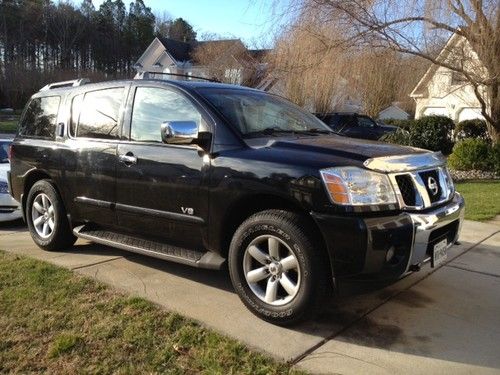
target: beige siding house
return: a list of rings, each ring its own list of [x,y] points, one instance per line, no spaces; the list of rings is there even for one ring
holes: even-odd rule
[[[151,78],[166,79],[176,79],[175,74],[186,76],[195,76],[207,78],[213,78],[214,66],[218,69],[218,79],[223,79],[226,83],[241,84],[246,83],[257,73],[261,73],[259,69],[264,69],[266,65],[261,63],[268,50],[248,50],[239,39],[195,42],[182,42],[167,38],[156,37],[146,49],[134,66],[139,76],[147,71]],[[209,55],[209,61],[198,62],[196,52],[203,47]],[[182,80],[186,77],[177,77]],[[210,64],[209,66],[203,64]]]
[[[410,95],[416,102],[415,118],[430,115],[442,115],[447,116],[457,122],[470,119],[483,119],[481,112],[480,105],[474,93],[473,88],[464,78],[462,75],[447,68],[436,65],[432,65],[427,71],[414,89]],[[445,61],[453,65],[459,64],[467,69],[467,71],[475,71],[476,73],[482,69],[481,65],[477,56],[464,39],[458,35],[454,34],[447,43],[437,58],[438,61]]]

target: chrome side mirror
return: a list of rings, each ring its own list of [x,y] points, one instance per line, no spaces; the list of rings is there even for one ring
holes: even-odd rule
[[[161,124],[161,138],[163,143],[172,144],[194,144],[198,136],[198,126],[196,122],[192,121],[166,121]]]

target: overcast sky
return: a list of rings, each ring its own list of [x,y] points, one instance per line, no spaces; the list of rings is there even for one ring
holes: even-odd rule
[[[162,14],[166,12],[173,18],[181,17],[188,21],[200,36],[204,33],[216,33],[226,37],[235,37],[240,38],[251,47],[258,41],[257,47],[268,46],[272,44],[274,31],[278,30],[281,19],[280,14],[290,0],[281,0],[277,2],[273,0],[150,0],[144,0],[145,4],[157,14]],[[105,0],[92,0],[96,8]],[[128,6],[129,0],[123,0]]]

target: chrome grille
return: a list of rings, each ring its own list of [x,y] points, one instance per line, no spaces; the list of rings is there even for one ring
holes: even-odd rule
[[[434,206],[444,202],[450,199],[454,192],[451,180],[445,167],[439,167],[434,169],[424,170],[418,170],[411,172],[389,174],[389,176],[393,184],[401,208],[411,210],[420,210]]]
[[[402,198],[406,206],[415,206],[416,202],[416,190],[410,175],[405,174],[403,175],[399,175],[395,176],[396,181],[398,186],[401,193]]]

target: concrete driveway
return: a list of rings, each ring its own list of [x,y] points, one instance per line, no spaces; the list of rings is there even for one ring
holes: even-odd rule
[[[279,359],[291,362],[300,368],[313,373],[372,374],[407,373],[419,374],[440,373],[469,373],[500,374],[500,225],[469,222],[464,223],[460,244],[450,250],[447,263],[439,269],[431,269],[427,266],[422,270],[388,286],[375,285],[371,282],[341,284],[341,297],[329,303],[324,313],[317,320],[289,329],[273,326],[254,317],[242,304],[233,290],[227,273],[187,267],[80,241],[69,252],[53,253],[42,251],[36,247],[22,225],[0,225],[0,249],[29,256],[56,264],[97,279],[129,293],[144,297],[166,308],[197,320],[218,331],[241,341],[255,349],[266,352]]]

